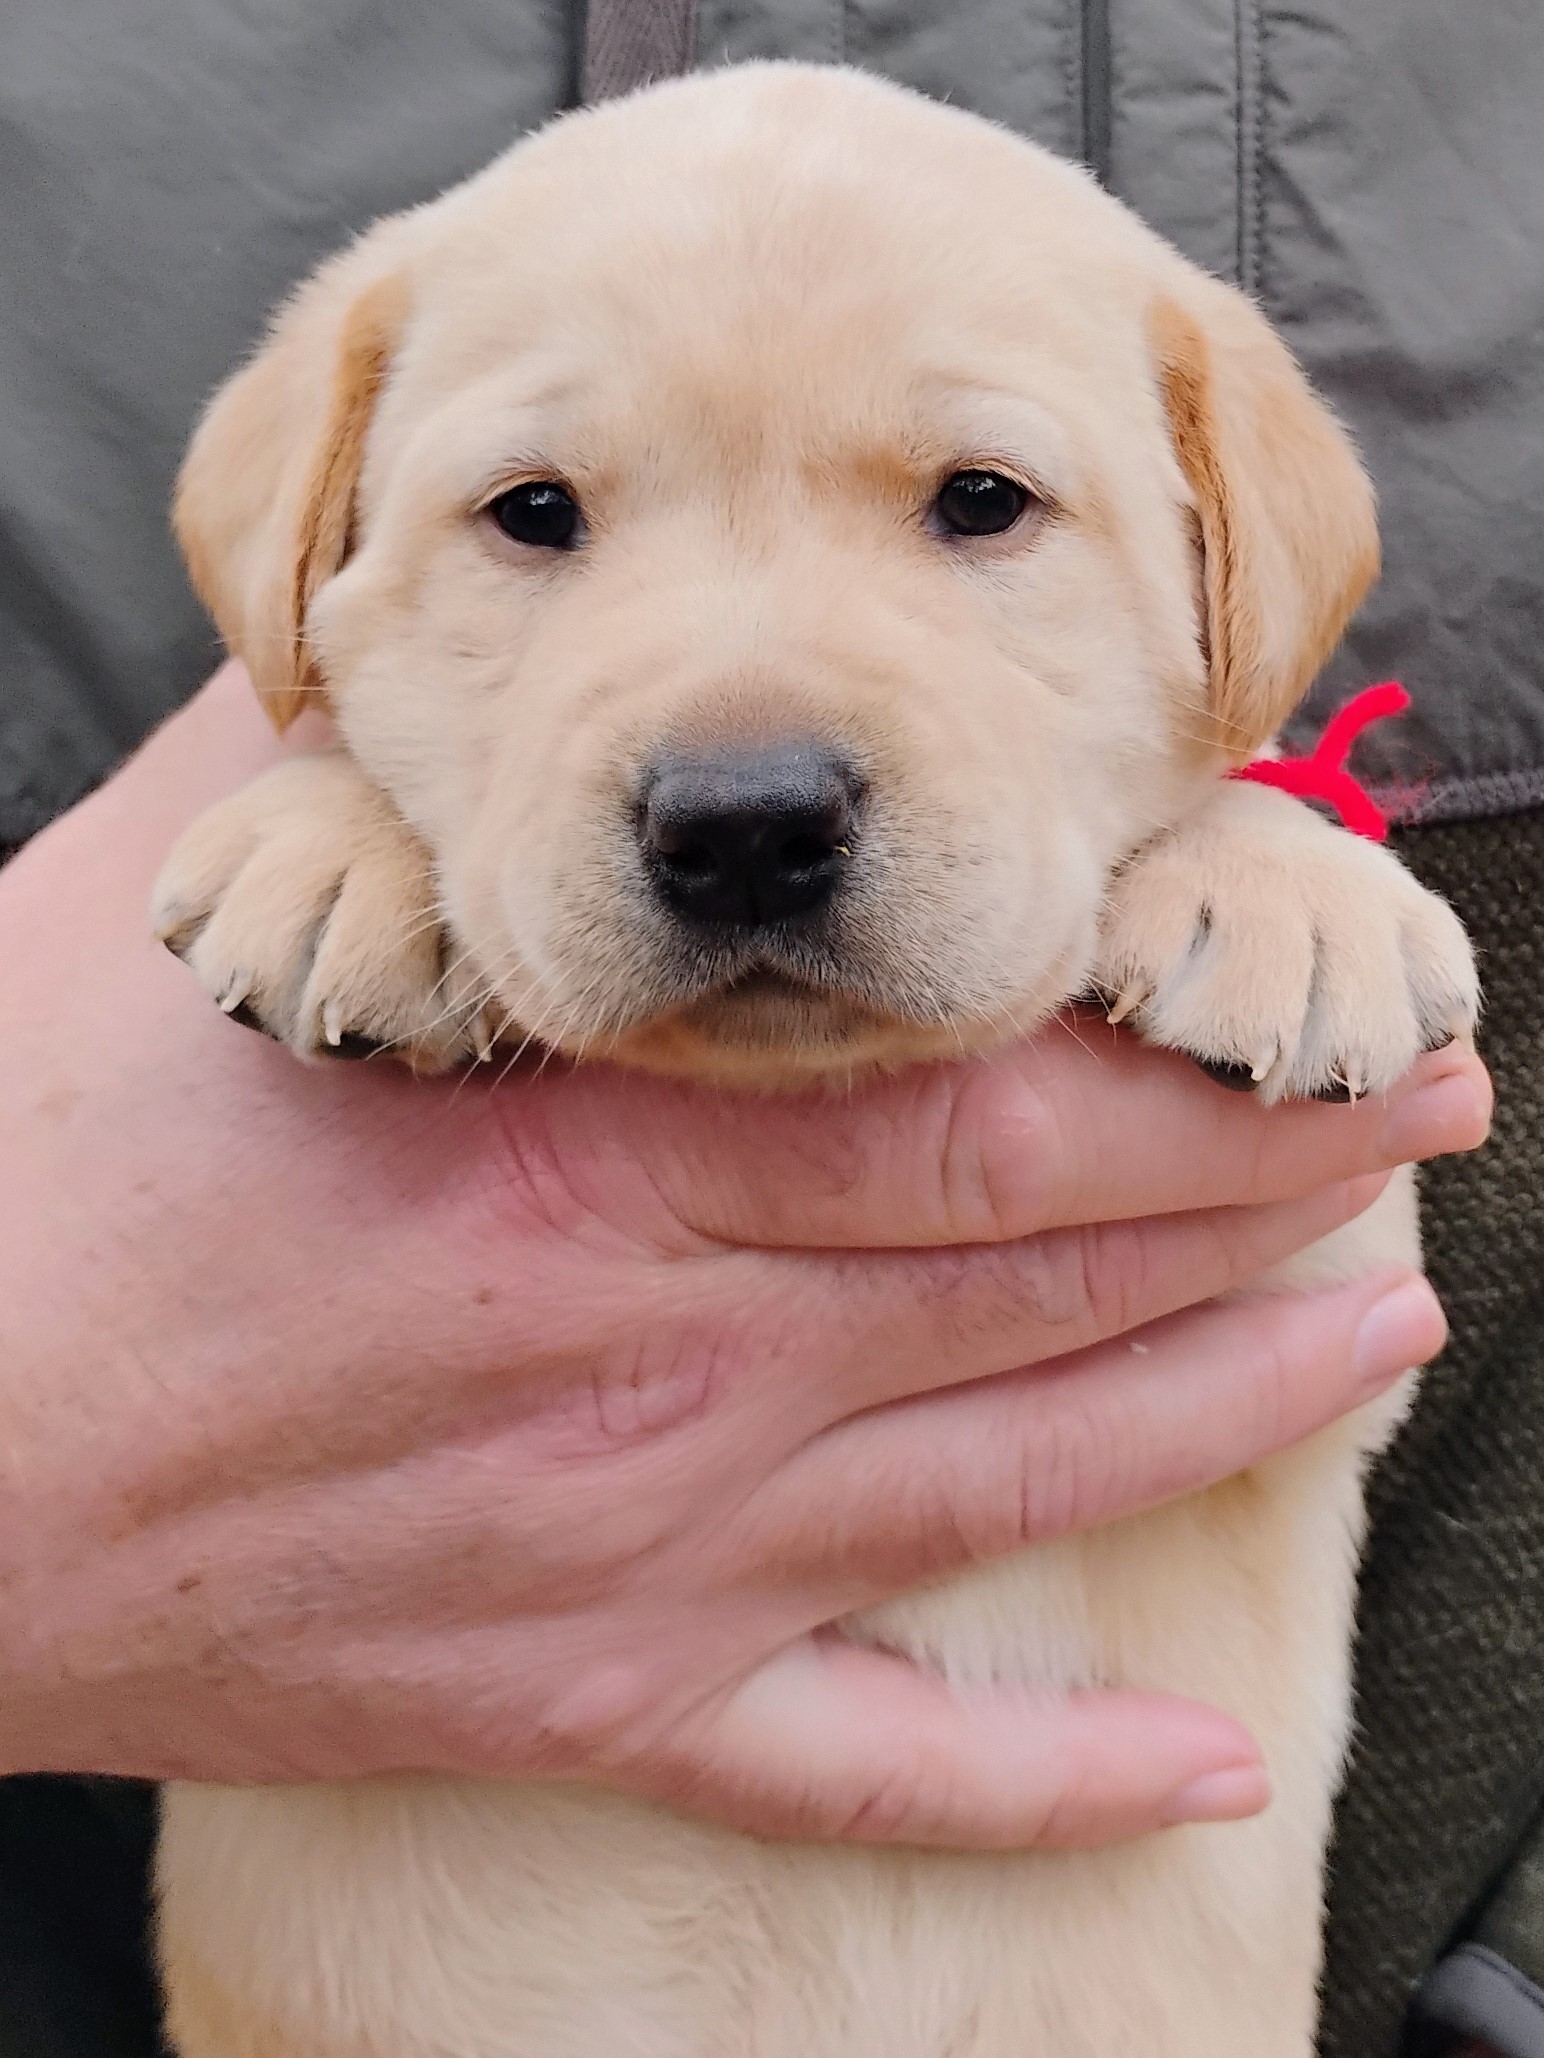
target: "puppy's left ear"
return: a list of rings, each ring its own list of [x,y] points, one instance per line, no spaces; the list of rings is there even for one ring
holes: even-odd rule
[[[1199,534],[1211,721],[1217,745],[1230,761],[1243,762],[1275,734],[1309,687],[1379,570],[1374,493],[1347,433],[1309,385],[1293,357],[1252,303],[1231,288],[1197,274],[1176,296],[1160,298],[1150,316],[1150,332],[1175,453],[1191,489]]]
[[[195,585],[231,652],[245,661],[263,705],[281,732],[312,700],[325,700],[324,684],[307,642],[307,616],[316,591],[342,567],[351,547],[356,517],[356,490],[373,410],[391,368],[407,312],[408,290],[392,233],[397,224],[387,222],[320,270],[281,311],[256,355],[217,392],[196,432],[177,484],[175,529]]]

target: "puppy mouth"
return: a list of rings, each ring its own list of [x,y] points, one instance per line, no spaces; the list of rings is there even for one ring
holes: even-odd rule
[[[677,1021],[705,1040],[763,1050],[841,1044],[890,1021],[891,1017],[851,989],[772,966],[760,965],[740,971],[700,993],[677,1012]]]
[[[871,993],[857,978],[843,983],[835,967],[809,975],[764,962],[721,976],[641,1024],[624,1039],[628,1056],[655,1069],[720,1076],[772,1086],[806,1082],[815,1077],[851,1078],[858,1069],[950,1057],[995,1047],[1020,1028],[1012,1017],[959,1018],[941,1008],[926,1011],[893,1004],[888,995]]]
[[[827,1003],[833,998],[832,989],[818,985],[806,978],[770,967],[759,967],[732,977],[708,995],[703,996],[703,1000],[738,1004],[747,1001],[794,1001]]]
[[[600,1032],[590,1048],[652,1070],[781,1085],[817,1076],[852,1077],[856,1069],[951,1057],[993,1048],[1025,1031],[1019,1008],[993,1005],[991,996],[955,996],[926,973],[908,981],[895,953],[872,968],[860,952],[843,950],[844,938],[828,936],[766,936],[753,945],[675,938],[638,982],[636,1005]]]

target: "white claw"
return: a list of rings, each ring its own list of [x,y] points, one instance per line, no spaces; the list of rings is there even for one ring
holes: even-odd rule
[[[1263,1103],[1267,1103],[1279,1097],[1284,1090],[1289,1069],[1289,1054],[1279,1049],[1272,1062],[1255,1082],[1261,1093]]]
[[[1107,1021],[1112,1026],[1118,1026],[1143,1005],[1150,996],[1152,989],[1144,984],[1126,988],[1107,1010]]]

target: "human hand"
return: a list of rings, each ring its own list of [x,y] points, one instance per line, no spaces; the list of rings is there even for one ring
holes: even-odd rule
[[[1184,1817],[1247,1814],[1266,1798],[1252,1741],[1218,1713],[1149,1695],[957,1696],[898,1660],[841,1645],[822,1626],[933,1575],[1211,1483],[1312,1431],[1439,1347],[1443,1322],[1425,1285],[1388,1275],[1314,1297],[1200,1307],[1367,1206],[1393,1163],[1478,1143],[1489,1112],[1484,1071],[1461,1050],[1434,1053],[1387,1102],[1260,1109],[1175,1060],[1113,1037],[1095,1054],[1059,1027],[992,1063],[917,1071],[840,1099],[742,1100],[599,1070],[429,1084],[385,1064],[309,1069],[220,1017],[144,931],[146,887],[179,824],[276,750],[239,681],[227,673],[113,781],[0,874],[0,1224],[0,1768],[281,1781],[416,1768],[603,1782],[764,1832],[988,1845],[1099,1842]],[[1110,1340],[1142,1324],[1145,1355]]]

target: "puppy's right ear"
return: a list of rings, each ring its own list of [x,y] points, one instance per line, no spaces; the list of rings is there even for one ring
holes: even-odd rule
[[[281,311],[257,354],[217,392],[194,436],[178,481],[173,522],[195,587],[232,653],[243,659],[272,721],[281,732],[311,701],[325,701],[325,686],[305,640],[308,609],[318,589],[342,567],[352,547],[357,483],[374,406],[387,379],[406,317],[408,294],[394,239],[379,230],[317,272]]]

